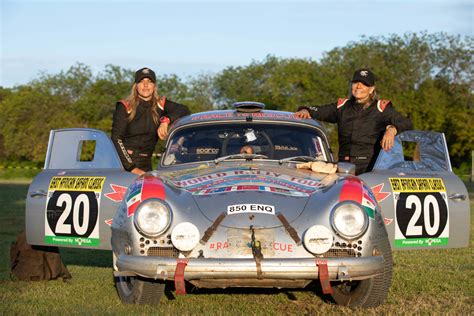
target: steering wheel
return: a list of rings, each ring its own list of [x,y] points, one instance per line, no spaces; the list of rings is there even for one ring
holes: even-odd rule
[[[270,157],[270,159],[272,159],[274,155],[274,147],[273,143],[267,133],[263,131],[259,131],[258,134],[263,136],[263,137],[267,143],[268,149],[266,156]],[[226,136],[222,143],[221,154],[222,158],[223,157],[228,155],[227,150],[229,143],[233,136],[237,134],[233,132]],[[262,147],[264,146],[258,145]]]

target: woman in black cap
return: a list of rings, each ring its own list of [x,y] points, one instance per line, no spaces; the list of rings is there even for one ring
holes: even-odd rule
[[[339,161],[346,161],[356,164],[356,175],[371,170],[381,148],[387,151],[393,147],[395,135],[402,132],[413,128],[411,120],[403,116],[395,110],[389,100],[379,100],[376,95],[375,76],[369,69],[359,69],[353,74],[350,98],[340,99],[335,103],[319,106],[301,106],[295,114],[296,117],[307,119],[311,118],[319,120],[338,124],[339,152]]]
[[[168,125],[183,116],[190,114],[189,109],[183,105],[169,100],[165,97],[158,94],[158,90],[156,84],[156,75],[150,68],[143,68],[136,71],[134,83],[132,87],[130,95],[125,99],[117,102],[112,125],[112,140],[116,148],[123,165],[126,170],[139,175],[143,174],[147,171],[152,170],[151,158],[159,137],[162,140],[166,138],[168,134]]]

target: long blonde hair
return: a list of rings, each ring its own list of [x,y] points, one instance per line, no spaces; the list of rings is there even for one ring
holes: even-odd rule
[[[130,94],[127,96],[126,101],[128,102],[129,106],[128,110],[129,114],[128,120],[130,121],[134,119],[140,99],[139,95],[137,91],[137,85],[138,84],[134,83],[131,90]],[[152,95],[151,99],[152,107],[152,114],[155,124],[159,125],[159,118],[158,109],[160,97],[156,83],[155,84],[155,88]]]

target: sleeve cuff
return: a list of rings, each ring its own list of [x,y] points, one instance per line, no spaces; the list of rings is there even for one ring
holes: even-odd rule
[[[160,120],[159,118],[160,123],[165,123],[170,124],[170,119],[168,117],[164,116],[162,116],[161,118],[160,116]]]

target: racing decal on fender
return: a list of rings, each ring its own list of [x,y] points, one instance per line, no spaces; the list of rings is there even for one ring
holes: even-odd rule
[[[379,203],[386,199],[386,198],[390,196],[391,193],[382,191],[384,186],[384,183],[382,183],[375,186],[371,187],[371,191],[372,190],[374,194],[376,199]]]
[[[164,186],[162,181],[158,178],[150,175],[147,175],[138,179],[130,186],[129,193],[126,198],[127,209],[127,213],[128,217],[132,216],[135,213],[136,209],[140,202],[150,198],[156,198],[164,200],[166,196]]]
[[[369,217],[370,218],[374,219],[375,217],[375,212],[376,206],[375,202],[369,195],[367,191],[367,190],[364,189],[363,195],[362,198],[362,202],[361,204]]]
[[[145,200],[149,198],[157,198],[163,200],[165,200],[166,196],[164,187],[163,183],[161,179],[150,175],[146,175],[144,179],[143,187],[142,200]]]
[[[358,179],[354,178],[347,178],[343,185],[341,189],[339,201],[353,201],[359,203],[363,208],[369,217],[369,218],[374,219],[375,217],[376,202],[369,192]]]
[[[448,200],[445,186],[441,178],[389,178],[394,198],[395,220],[395,247],[401,248],[406,247],[421,246],[425,247],[447,245],[449,241],[449,215]]]
[[[143,177],[139,177],[129,188],[129,192],[126,198],[127,212],[127,216],[130,217],[135,212],[136,208],[141,200],[141,196],[143,184]]]
[[[392,218],[388,218],[384,217],[384,224],[385,226],[390,225],[393,221],[393,219]]]
[[[106,177],[55,176],[51,180],[48,189],[45,214],[45,235],[44,240],[46,244],[63,245],[94,246],[99,246],[100,242],[99,225],[98,223],[101,194]]]
[[[121,185],[110,184],[110,186],[113,191],[105,194],[103,195],[105,196],[109,199],[115,202],[121,202],[123,199],[126,193],[127,189],[127,187],[119,186]]]

